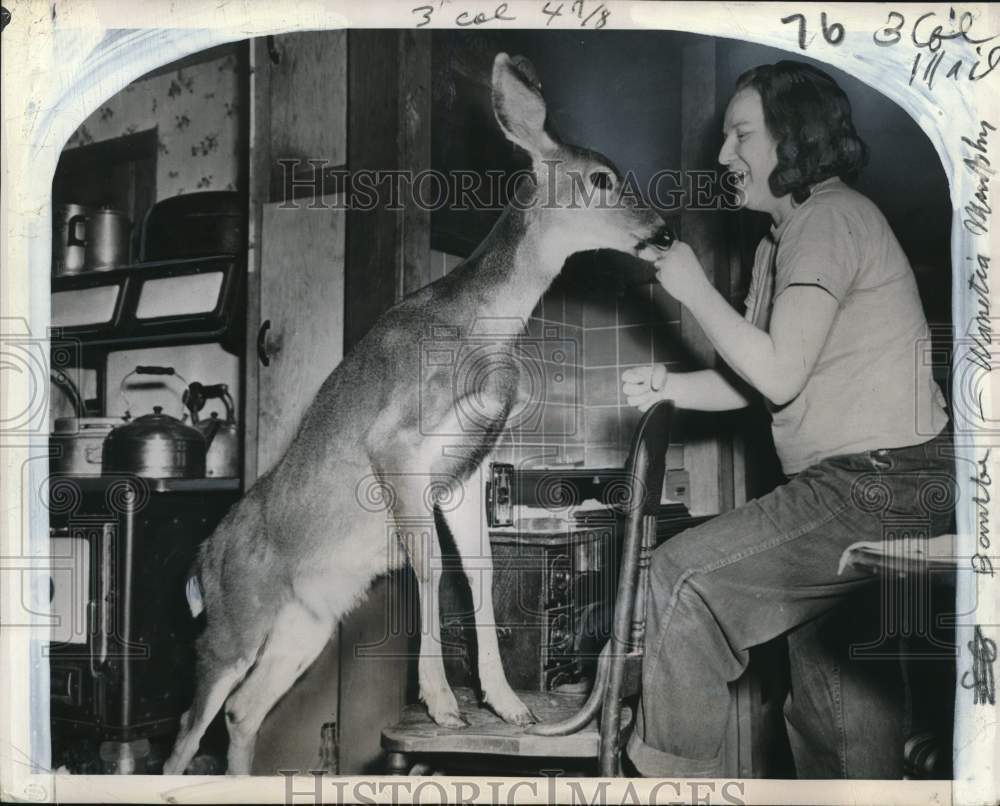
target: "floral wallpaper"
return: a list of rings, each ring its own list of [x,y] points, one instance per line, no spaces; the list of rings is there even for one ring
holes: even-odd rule
[[[238,190],[239,157],[245,132],[241,130],[239,108],[240,68],[236,56],[231,54],[138,80],[99,106],[81,125],[66,144],[66,150],[143,131],[156,130],[158,144],[155,201],[204,190]],[[110,355],[105,389],[110,413],[120,409],[119,384],[124,372],[138,364],[171,364],[185,377],[210,382],[226,381],[235,393],[239,388],[239,359],[214,344],[114,352]],[[174,390],[158,386],[131,392],[137,412],[147,412]],[[179,397],[174,402],[174,414],[179,414]]]
[[[239,171],[240,138],[244,135],[239,126],[238,102],[239,94],[239,66],[235,55],[229,54],[215,59],[137,81],[106,101],[86,119],[68,141],[66,149],[156,128],[158,144],[156,200],[204,190],[235,190]]]

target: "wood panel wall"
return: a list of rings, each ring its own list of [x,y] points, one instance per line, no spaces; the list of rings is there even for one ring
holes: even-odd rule
[[[414,174],[430,166],[430,31],[352,30],[348,34],[348,165],[352,171],[401,169]],[[376,581],[365,604],[345,619],[341,628],[340,772],[378,771],[381,760],[380,738],[382,728],[398,719],[406,700],[410,672],[415,670],[415,636],[404,629],[403,612],[417,612],[413,585],[406,585],[409,568]],[[394,211],[379,205],[372,211],[349,210],[347,214],[345,349],[349,349],[366,333],[378,316],[411,288],[424,284],[430,276],[430,213],[415,208],[405,193],[403,209]]]
[[[430,37],[423,32],[350,30],[289,34],[254,41],[253,88],[255,110],[251,160],[251,275],[246,348],[250,357],[247,385],[256,391],[248,437],[256,441],[275,402],[268,369],[257,361],[257,334],[261,321],[273,316],[277,297],[304,300],[300,292],[323,296],[309,301],[310,318],[341,328],[344,353],[358,342],[381,313],[397,301],[409,284],[429,277],[429,214],[406,205],[404,209],[338,212],[307,209],[313,196],[321,197],[324,187],[318,180],[315,193],[301,181],[312,178],[311,169],[295,171],[297,209],[278,209],[288,193],[280,159],[320,160],[322,169],[420,170],[429,166],[429,101]],[[267,718],[259,738],[254,773],[274,775],[277,769],[315,769],[320,762],[320,732],[324,723],[337,722],[340,773],[376,772],[381,766],[380,729],[398,719],[410,688],[414,630],[401,614],[416,611],[406,571],[376,581],[365,603],[343,620],[336,634],[310,669]],[[320,253],[301,244],[317,276],[303,288],[310,272],[287,268],[303,257],[285,260],[268,247],[269,229],[295,217],[309,220],[290,229],[316,243]],[[264,345],[279,359],[295,327],[293,310],[283,309]],[[316,234],[327,230],[326,219],[343,217],[342,254]],[[247,480],[253,480],[272,458],[257,453],[247,466]],[[286,388],[289,406],[307,403],[315,390]],[[342,294],[322,292],[334,273],[343,272]],[[271,235],[285,253],[295,251],[293,242]],[[274,294],[275,283],[300,290],[298,294]],[[328,307],[322,318],[316,308]]]

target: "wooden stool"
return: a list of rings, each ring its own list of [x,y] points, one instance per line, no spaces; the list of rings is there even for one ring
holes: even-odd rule
[[[526,733],[523,728],[505,722],[478,702],[476,694],[469,688],[456,688],[455,693],[462,716],[469,722],[469,726],[461,729],[443,728],[431,721],[425,706],[420,703],[407,706],[399,723],[382,731],[382,746],[387,754],[387,771],[391,774],[422,774],[435,770],[434,762],[455,754],[471,755],[508,756],[540,762],[545,758],[592,760],[597,756],[600,739],[596,720],[592,720],[582,731],[566,736],[547,737]],[[519,691],[519,695],[527,706],[543,722],[559,722],[575,714],[585,702],[586,695],[549,692],[533,692]]]
[[[470,727],[445,729],[432,723],[422,703],[407,707],[401,722],[382,731],[382,746],[387,752],[390,771],[400,773],[423,771],[427,765],[414,766],[415,757],[449,755],[452,761],[463,755],[482,755],[512,758],[595,758],[600,776],[620,776],[622,737],[632,720],[623,700],[638,694],[645,633],[645,604],[650,556],[655,543],[656,517],[663,486],[673,404],[663,400],[645,412],[636,429],[626,467],[626,485],[619,505],[626,517],[612,634],[602,653],[594,686],[589,696],[521,691],[517,693],[541,722],[525,729],[505,723],[480,705],[470,690],[455,691],[462,712]]]

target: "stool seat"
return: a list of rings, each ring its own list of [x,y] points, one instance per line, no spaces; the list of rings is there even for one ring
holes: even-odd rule
[[[465,728],[442,728],[430,719],[426,707],[420,703],[406,706],[400,721],[382,731],[382,747],[388,753],[438,753],[493,754],[529,757],[596,757],[599,746],[599,732],[595,719],[578,733],[565,736],[542,736],[525,733],[523,728],[505,722],[479,702],[477,695],[470,688],[454,688],[461,714],[470,724]],[[541,722],[559,722],[577,713],[586,700],[585,694],[553,692],[517,691],[518,696]]]

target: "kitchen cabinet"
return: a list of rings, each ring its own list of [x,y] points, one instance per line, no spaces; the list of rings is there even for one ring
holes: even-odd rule
[[[260,371],[258,384],[259,424],[257,458],[259,471],[265,472],[283,455],[296,431],[304,413],[323,381],[343,357],[343,335],[345,216],[343,210],[287,210],[278,201],[263,205],[261,220],[261,250],[263,270],[260,275],[262,346],[268,362]],[[338,197],[321,197],[321,203],[332,205],[338,203]]]
[[[245,476],[249,483],[270,469],[286,448],[322,381],[385,309],[402,297],[405,277],[429,276],[429,214],[411,209],[358,211],[332,208],[341,199],[324,191],[323,178],[334,169],[418,169],[429,164],[428,80],[430,39],[417,32],[351,30],[300,33],[258,39],[252,43],[250,166],[250,226],[247,329],[247,442]],[[318,659],[264,721],[258,740],[253,773],[274,775],[278,769],[316,769],[322,735],[339,734],[339,771],[345,775],[373,769],[380,763],[380,730],[398,719],[407,694],[414,629],[387,629],[387,625],[403,625],[402,612],[411,611],[412,585],[404,585],[408,570],[376,581],[365,602],[345,619]]]
[[[279,201],[262,205],[260,295],[261,315],[268,324],[263,342],[269,365],[259,367],[257,466],[264,473],[283,455],[319,386],[343,355],[342,309],[343,304],[344,212],[282,209]],[[276,769],[296,769],[315,764],[323,724],[337,722],[339,659],[338,642],[331,640],[307,673],[270,714],[261,729],[257,747],[255,773],[274,774]]]
[[[257,38],[251,42],[250,189],[247,338],[247,370],[245,477],[250,483],[270,467],[290,440],[299,418],[322,380],[342,358],[343,344],[333,334],[343,323],[343,273],[343,233],[327,232],[316,243],[308,237],[323,228],[320,219],[331,220],[323,210],[309,209],[312,199],[302,198],[298,203],[284,197],[283,171],[295,175],[295,164],[307,169],[309,158],[333,166],[346,162],[346,97],[347,31],[325,31]],[[326,327],[319,341],[311,344],[299,336],[317,327],[309,313],[290,309],[296,301],[326,307],[322,314]],[[287,386],[292,363],[309,364],[321,379],[307,389]],[[270,351],[282,354],[265,368],[259,356]],[[282,415],[268,412],[267,405],[278,400]],[[334,248],[333,255],[322,252],[321,246]]]

